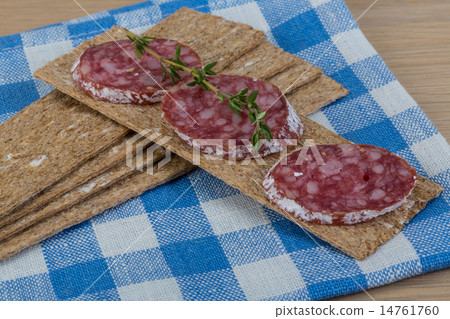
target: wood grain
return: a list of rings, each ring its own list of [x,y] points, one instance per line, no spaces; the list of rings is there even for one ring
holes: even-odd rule
[[[450,2],[437,0],[379,0],[358,22],[362,31],[400,82],[418,103],[445,138],[450,141],[450,43],[449,39],[450,21],[448,14],[450,10]],[[375,300],[450,300],[450,268],[404,280],[385,286],[368,290]],[[347,4],[354,17],[359,17],[375,0],[346,0]],[[364,292],[336,298],[333,300],[371,300]]]
[[[450,79],[450,43],[449,39],[450,21],[448,14],[450,10],[450,2],[438,0],[379,0],[358,22],[363,32],[402,84],[418,103],[448,141],[450,137]],[[24,31],[46,25],[84,16],[86,14],[71,0],[1,0],[0,5],[0,36]],[[408,279],[367,291],[377,300],[450,300],[450,269],[448,269]],[[125,6],[139,2],[135,0],[110,0],[106,1],[86,0],[77,0],[89,13]],[[358,17],[375,0],[346,0],[354,17]],[[364,292],[336,298],[333,300],[370,300]]]

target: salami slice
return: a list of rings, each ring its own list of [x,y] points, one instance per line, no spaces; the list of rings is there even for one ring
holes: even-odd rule
[[[321,224],[354,224],[370,220],[393,210],[405,202],[415,185],[417,178],[415,170],[403,159],[384,149],[375,146],[352,144],[341,144],[337,145],[321,145],[308,149],[300,150],[292,153],[272,167],[263,180],[263,186],[269,199],[283,209],[297,218]]]
[[[270,142],[264,139],[258,154],[253,152],[250,140],[255,128],[254,124],[249,120],[246,111],[241,112],[242,118],[230,110],[227,101],[221,102],[213,91],[205,91],[198,86],[190,87],[183,83],[178,84],[170,89],[162,102],[162,112],[165,119],[185,142],[197,149],[205,153],[227,158],[243,159],[249,157],[258,157],[282,151],[285,146],[296,142],[303,132],[303,125],[295,111],[289,104],[278,88],[271,83],[244,76],[228,75],[217,75],[208,77],[209,82],[223,92],[235,94],[246,87],[250,91],[259,90],[256,101],[260,108],[268,112],[264,120],[271,129],[274,141]]]
[[[130,40],[121,40],[116,42],[108,42],[86,49],[72,66],[72,76],[76,83],[88,94],[98,99],[114,103],[150,104],[160,101],[166,90],[173,85],[168,76],[163,80],[160,61],[145,51],[141,59],[137,58],[135,48]],[[173,57],[179,44],[177,41],[165,39],[155,39],[149,44],[150,48],[163,57]],[[199,56],[189,47],[182,45],[180,57],[189,67],[201,68],[201,61]],[[179,72],[182,81],[190,77],[189,72]]]

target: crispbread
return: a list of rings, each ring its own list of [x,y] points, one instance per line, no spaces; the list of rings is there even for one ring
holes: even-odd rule
[[[277,211],[300,226],[307,229],[317,236],[323,239],[353,257],[361,259],[374,252],[383,242],[392,237],[394,233],[382,233],[377,227],[369,226],[371,222],[352,226],[331,226],[310,224],[293,218],[288,214],[275,207],[267,200],[261,187],[262,179],[267,170],[278,160],[278,153],[264,158],[265,162],[262,166],[256,160],[239,162],[235,165],[228,165],[225,160],[216,159],[208,160],[202,154],[200,166],[232,186]],[[88,46],[106,39],[105,35],[99,35],[92,42],[85,43],[70,53],[55,60],[36,72],[36,76],[111,118],[137,132],[144,133],[149,139],[154,131],[167,136],[171,139],[165,146],[175,153],[188,160],[192,160],[192,148],[182,141],[169,125],[161,119],[160,105],[144,108],[136,106],[115,104],[96,101],[77,88],[75,84],[70,80],[70,69],[77,56]],[[296,150],[302,146],[306,138],[313,139],[317,144],[342,143],[346,140],[314,122],[303,117],[306,133],[299,141]],[[442,191],[441,187],[420,177],[416,192],[411,196],[415,201],[406,221],[419,211],[422,205],[438,195]],[[396,212],[387,215],[396,230],[401,229],[405,219],[399,219],[401,207]],[[116,28],[111,32],[113,36],[119,38],[124,37],[120,30]],[[208,43],[208,49],[216,47],[212,43]],[[329,236],[331,231],[329,227],[333,227],[334,236]],[[203,55],[204,49],[197,49],[199,54]],[[293,104],[294,108],[299,108],[300,106]],[[341,87],[336,91],[342,91]]]
[[[67,175],[23,206],[0,219],[0,228],[24,216],[45,205],[78,186],[86,182],[90,179],[100,174],[123,161],[126,159],[127,154],[126,141],[131,137],[127,135],[120,141],[92,158],[72,172]],[[94,139],[93,139],[93,143],[100,142]],[[128,150],[128,152],[132,152],[132,150]]]
[[[134,173],[137,169],[141,171],[146,168],[148,164],[152,165],[162,159],[166,153],[160,147],[152,154],[152,158],[147,161],[147,156],[145,155],[141,158],[139,162],[129,166],[124,162],[119,164],[114,167],[66,193],[66,194],[51,202],[43,207],[32,212],[10,224],[0,228],[0,242],[20,231],[44,219],[54,215],[79,203],[127,177]]]
[[[193,166],[187,162],[176,156],[173,156],[171,161],[160,169],[156,168],[154,174],[150,175],[145,172],[138,172],[115,184],[93,197],[51,217],[50,217],[12,237],[0,243],[0,260],[5,259],[34,244],[38,243],[43,240],[67,228],[89,219],[99,214],[105,210],[124,202],[130,198],[138,196],[147,190],[155,187],[171,180],[192,170]]]
[[[304,85],[292,92],[286,95],[287,98],[291,104],[295,107],[297,111],[301,110],[302,111],[301,115],[309,114],[347,95],[349,91],[343,87],[343,86],[332,79],[324,75]]]
[[[20,206],[73,170],[93,156],[119,140],[127,133],[127,129],[60,92],[55,91],[26,108],[0,126],[0,179],[2,183],[0,190],[0,217],[4,216]],[[102,140],[101,144],[91,143],[91,139]]]

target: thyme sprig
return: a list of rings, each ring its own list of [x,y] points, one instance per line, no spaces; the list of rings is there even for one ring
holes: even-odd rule
[[[155,39],[155,37],[137,36],[133,36],[127,35],[127,36],[132,42],[135,47],[137,57],[138,57],[140,60],[142,56],[144,51],[147,50],[144,48],[148,47],[148,43],[149,43]]]
[[[150,48],[149,45],[155,38],[136,35],[125,29],[127,36],[132,42],[135,47],[137,56],[140,59],[145,51],[159,60],[162,73],[162,81],[164,81],[168,75],[173,84],[176,84],[176,79],[182,79],[178,72],[183,71],[189,72],[192,76],[193,80],[185,85],[194,86],[198,85],[204,90],[210,90],[214,91],[221,102],[227,101],[230,109],[236,114],[241,117],[244,109],[247,111],[248,117],[255,127],[254,133],[252,134],[251,141],[254,151],[258,152],[262,144],[262,137],[271,143],[273,139],[270,128],[263,120],[267,115],[266,111],[262,111],[256,102],[255,103],[258,93],[258,89],[249,93],[249,88],[244,88],[236,94],[221,91],[212,85],[207,78],[207,75],[215,75],[216,73],[212,69],[217,63],[216,61],[208,64],[200,70],[194,67],[190,68],[180,59],[181,45],[178,45],[174,57],[170,58],[162,57]]]

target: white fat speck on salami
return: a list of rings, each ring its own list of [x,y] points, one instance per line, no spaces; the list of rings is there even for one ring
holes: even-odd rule
[[[323,224],[353,224],[367,221],[394,210],[406,201],[417,181],[417,175],[414,169],[403,159],[384,149],[375,146],[358,144],[337,144],[333,145],[317,145],[317,152],[299,150],[290,154],[271,168],[264,178],[263,185],[267,197],[274,203],[297,218],[308,221]],[[320,153],[321,159],[316,158]]]
[[[149,104],[159,102],[167,89],[173,85],[168,75],[163,82],[160,61],[145,51],[139,60],[134,46],[130,40],[120,40],[105,43],[86,49],[75,62],[72,68],[72,76],[76,83],[88,94],[97,99],[114,103],[133,104]],[[155,39],[149,44],[150,48],[161,56],[170,58],[174,56],[177,48],[180,43],[174,40],[162,39]],[[201,61],[197,53],[187,46],[181,45],[180,59],[190,67],[201,68]],[[180,71],[181,81],[191,78],[189,72]]]
[[[262,111],[268,111],[264,120],[270,128],[274,141],[270,142],[264,140],[258,154],[253,152],[250,140],[255,128],[254,124],[249,119],[245,110],[241,112],[241,117],[234,113],[229,107],[227,101],[221,102],[214,91],[206,91],[198,86],[190,87],[185,83],[181,83],[171,88],[163,99],[162,104],[162,111],[164,119],[172,126],[177,134],[186,142],[193,147],[205,153],[227,158],[243,159],[249,157],[256,157],[265,156],[274,153],[281,152],[286,145],[291,145],[292,141],[296,142],[303,132],[303,124],[293,108],[289,104],[278,88],[271,83],[244,76],[228,75],[218,75],[207,77],[211,84],[223,92],[235,94],[246,87],[250,91],[259,90],[256,101]]]

